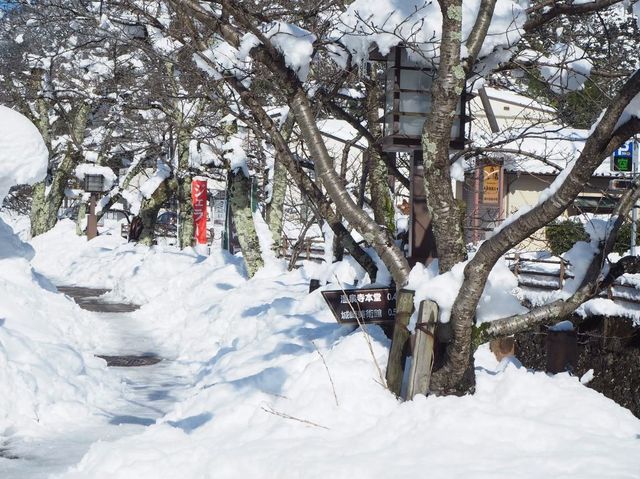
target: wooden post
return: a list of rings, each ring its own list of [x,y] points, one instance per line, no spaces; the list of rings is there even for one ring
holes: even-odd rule
[[[565,263],[563,259],[561,257],[560,262],[560,269],[559,284],[561,290],[563,287],[565,271]]]
[[[413,303],[414,291],[405,289],[401,289],[397,295],[395,323],[386,374],[387,385],[390,390],[399,397],[401,390],[404,368],[405,357],[404,352],[406,343],[410,336],[410,332],[407,328],[413,311]]]
[[[431,374],[433,366],[434,350],[434,333],[438,315],[438,307],[436,303],[429,300],[421,301],[415,335],[415,342],[406,399],[411,399],[418,394],[427,394],[429,389]]]
[[[87,240],[90,240],[96,237],[98,232],[97,227],[97,219],[95,211],[96,207],[96,198],[95,193],[90,193],[90,203],[89,214],[87,218]]]
[[[517,276],[519,275],[520,265],[520,254],[518,253],[517,252],[514,256],[515,260],[514,271],[514,275]]]

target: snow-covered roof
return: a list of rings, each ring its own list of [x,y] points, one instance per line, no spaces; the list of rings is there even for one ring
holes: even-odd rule
[[[476,145],[482,147],[505,141],[493,152],[487,154],[502,161],[506,172],[542,175],[557,175],[578,158],[590,133],[589,130],[576,129],[559,126],[548,125],[544,127],[510,129],[492,136],[480,135],[473,139]],[[625,173],[611,171],[611,160],[607,157],[594,172],[593,176],[606,177],[626,177]]]
[[[515,93],[508,90],[489,87],[485,87],[485,90],[490,100],[496,100],[504,103],[508,103],[532,110],[536,110],[553,114],[557,111],[552,107],[526,96]]]

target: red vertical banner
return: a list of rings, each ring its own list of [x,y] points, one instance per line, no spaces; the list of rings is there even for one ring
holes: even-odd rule
[[[194,224],[196,244],[206,244],[207,242],[206,234],[207,228],[207,180],[192,180],[192,199],[194,211]]]

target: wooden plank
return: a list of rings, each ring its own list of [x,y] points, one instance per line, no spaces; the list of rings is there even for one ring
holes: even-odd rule
[[[534,275],[552,277],[561,279],[564,278],[573,278],[573,275],[569,273],[562,274],[558,272],[548,271],[523,270],[522,270],[519,270],[518,275]]]
[[[552,290],[556,290],[559,289],[557,285],[551,285],[541,284],[533,282],[522,281],[520,278],[518,281],[518,286],[531,288],[534,289]]]
[[[393,335],[386,374],[387,386],[392,392],[398,396],[400,395],[404,370],[405,355],[404,354],[405,346],[410,336],[410,332],[407,328],[413,311],[413,299],[415,292],[407,289],[403,289],[398,292],[396,305],[396,314]]]
[[[415,333],[415,342],[407,392],[407,399],[412,399],[415,395],[428,393],[433,364],[434,352],[434,335],[438,314],[438,307],[436,303],[429,300],[425,300],[420,303],[419,315]]]
[[[526,262],[533,263],[554,264],[558,264],[563,263],[567,266],[570,266],[570,262],[561,259],[559,260],[540,259],[530,258],[523,258],[518,254],[512,256],[505,256],[505,260],[513,261],[517,259],[521,262],[525,263]]]

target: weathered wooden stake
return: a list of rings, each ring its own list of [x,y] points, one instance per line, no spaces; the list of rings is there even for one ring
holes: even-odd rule
[[[394,330],[389,357],[386,374],[387,385],[390,391],[399,396],[401,390],[404,368],[405,357],[404,356],[405,345],[410,336],[410,332],[407,327],[413,310],[413,303],[414,291],[403,289],[398,292],[396,304],[396,313]]]
[[[411,399],[418,394],[427,394],[429,387],[434,355],[434,333],[438,315],[438,307],[436,303],[429,300],[425,300],[420,303],[419,313],[415,333],[415,342],[406,399]]]
[[[96,198],[95,193],[91,193],[90,197],[89,210],[89,214],[87,218],[87,240],[90,240],[96,237],[98,233],[97,226],[96,205]]]

